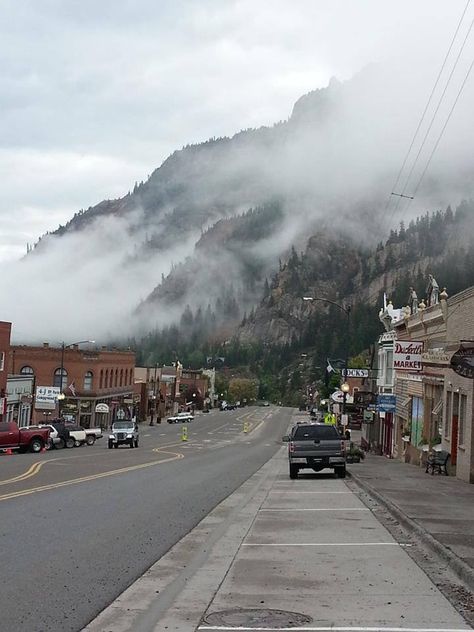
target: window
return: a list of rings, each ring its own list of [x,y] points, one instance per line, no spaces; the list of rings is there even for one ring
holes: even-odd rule
[[[335,427],[327,425],[313,425],[309,426],[301,425],[296,428],[292,438],[296,440],[315,439],[328,440],[340,439],[340,436]]]
[[[410,441],[413,446],[418,447],[421,443],[422,436],[423,432],[423,399],[417,397],[413,397],[412,400],[411,428],[411,437]]]
[[[464,442],[465,434],[465,421],[466,417],[467,397],[466,395],[460,395],[459,419],[459,446],[463,446]]]
[[[451,411],[452,393],[451,391],[447,391],[446,396],[445,425],[444,430],[444,434],[445,438],[448,438],[450,433],[451,421]]]
[[[109,382],[108,384],[109,388],[112,388],[113,384],[113,369],[110,369],[109,376]]]
[[[103,381],[104,371],[102,370],[100,371],[100,375],[99,388],[102,389],[103,387]]]
[[[123,385],[123,367],[120,371],[120,387],[124,386]]]
[[[115,369],[115,375],[114,386],[117,387],[118,385],[118,369]]]
[[[386,351],[386,361],[385,382],[388,386],[389,385],[393,383],[393,350],[391,349]]]
[[[33,376],[34,375],[34,371],[32,367],[30,366],[23,366],[20,371],[20,374],[23,375],[29,375]]]
[[[93,375],[92,371],[87,371],[84,376],[84,390],[88,391],[92,390],[93,380]]]
[[[67,385],[67,372],[65,368],[63,368],[62,373],[62,380],[61,377],[61,368],[59,368],[55,370],[54,375],[54,387],[58,387],[62,390],[61,391],[65,389]]]
[[[5,362],[5,352],[1,351],[3,352],[0,352],[0,371],[2,371],[4,370]]]

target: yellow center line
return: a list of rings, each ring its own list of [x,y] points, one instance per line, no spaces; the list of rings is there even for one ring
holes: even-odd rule
[[[170,452],[164,452],[172,455],[171,457],[151,462],[136,465],[96,474],[54,483],[37,487],[1,495],[0,496],[0,501],[8,500],[10,499],[59,488],[67,486],[95,480],[106,477],[138,470],[154,466],[168,462],[184,458],[184,455],[180,453]]]
[[[32,477],[38,473],[42,466],[49,462],[54,461],[59,459],[50,459],[43,461],[32,464],[24,473],[12,478],[0,481],[0,486],[2,486],[13,483],[22,481]]]

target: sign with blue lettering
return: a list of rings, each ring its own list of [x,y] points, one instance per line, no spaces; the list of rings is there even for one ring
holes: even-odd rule
[[[396,406],[396,396],[391,394],[379,394],[377,397],[377,408],[379,412],[395,412]]]

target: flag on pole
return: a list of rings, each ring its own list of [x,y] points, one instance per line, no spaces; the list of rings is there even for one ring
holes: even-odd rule
[[[68,387],[73,396],[76,397],[76,390],[74,384],[74,380]]]
[[[327,366],[326,370],[328,373],[335,372],[335,370],[331,364],[330,360],[328,358],[327,361]]]

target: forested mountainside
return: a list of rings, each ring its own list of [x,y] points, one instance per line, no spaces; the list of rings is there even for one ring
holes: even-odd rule
[[[246,367],[250,374],[258,375],[270,394],[287,401],[296,379],[293,375],[306,371],[306,379],[323,379],[327,357],[344,357],[347,343],[347,320],[345,314],[336,307],[323,302],[303,300],[303,296],[326,298],[345,306],[352,305],[349,347],[351,356],[356,356],[372,344],[383,329],[378,317],[384,291],[398,308],[408,303],[409,286],[414,286],[420,299],[424,297],[428,273],[433,274],[450,295],[474,284],[474,202],[464,202],[453,212],[451,208],[423,216],[391,232],[388,239],[371,248],[362,247],[350,239],[319,233],[310,237],[304,250],[299,252],[293,247],[287,259],[280,262],[279,270],[269,279],[265,279],[262,299],[258,306],[243,315],[240,324],[233,330],[218,329],[220,318],[211,304],[195,313],[188,306],[179,323],[170,327],[152,332],[142,339],[133,341],[143,361],[149,364],[162,363],[178,358],[186,366],[198,367],[224,356],[226,365]]]

